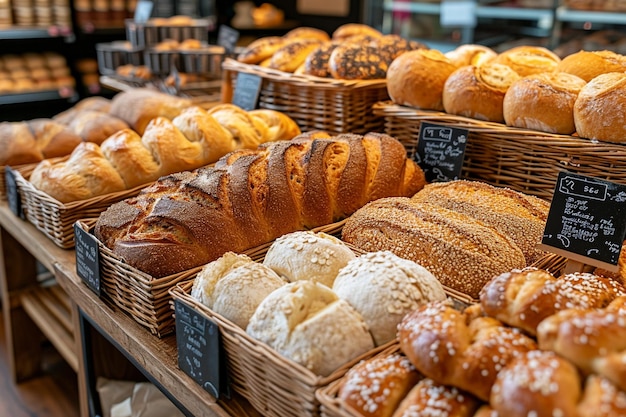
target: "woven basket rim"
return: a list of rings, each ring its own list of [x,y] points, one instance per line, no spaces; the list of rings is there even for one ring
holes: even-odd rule
[[[344,88],[352,89],[378,87],[386,85],[386,79],[366,80],[351,80],[328,78],[319,77],[305,74],[295,74],[264,67],[258,65],[246,64],[239,62],[231,58],[226,58],[221,66],[225,70],[235,71],[257,75],[263,78],[270,79],[274,81],[285,82],[308,87],[325,88],[331,89]]]

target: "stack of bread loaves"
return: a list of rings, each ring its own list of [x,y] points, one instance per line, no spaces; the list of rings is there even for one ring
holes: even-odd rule
[[[286,115],[270,110],[256,110],[247,112],[234,105],[224,104],[213,108],[208,111],[196,106],[187,107],[171,120],[165,117],[157,117],[148,124],[142,136],[130,129],[123,129],[104,140],[101,145],[85,142],[76,147],[67,160],[56,161],[44,160],[32,172],[30,182],[38,189],[63,203],[91,198],[100,195],[125,190],[154,181],[160,177],[171,173],[195,169],[214,162],[222,156],[238,148],[253,148],[267,141],[290,139],[300,133],[298,126]]]
[[[430,271],[446,286],[469,296],[475,299],[486,282],[494,276],[512,268],[520,268],[532,263],[542,255],[536,248],[542,237],[549,208],[546,202],[535,197],[478,182],[460,180],[444,183],[429,184],[411,198],[387,198],[371,202],[359,210],[348,219],[342,231],[343,240],[363,250],[369,251],[388,250],[402,257],[416,261]]]
[[[238,252],[272,240],[287,233],[329,224],[347,217],[369,201],[388,196],[411,196],[424,186],[424,173],[407,155],[404,146],[395,139],[382,134],[353,135],[348,133],[334,137],[319,134],[305,134],[290,141],[270,142],[256,150],[235,151],[220,159],[215,166],[164,177],[135,197],[115,204],[99,216],[95,229],[96,235],[101,242],[136,268],[157,277],[175,273],[210,262],[228,251]]]
[[[362,24],[351,23],[340,26],[330,36],[322,30],[308,27],[300,27],[292,30],[282,37],[274,36],[261,38],[253,42],[237,57],[238,61],[249,64],[254,64],[286,72],[350,80],[383,79],[391,62],[406,51],[417,49],[428,49],[425,45],[415,41],[409,41],[397,35],[384,35],[372,27]]]
[[[402,259],[388,252],[369,253],[357,257],[342,241],[330,235],[308,231],[298,231],[281,236],[270,247],[262,264],[252,261],[249,257],[228,252],[218,259],[206,265],[195,278],[190,295],[217,313],[245,330],[249,336],[268,345],[282,355],[306,367],[316,374],[326,376],[348,361],[373,348],[394,340],[397,326],[405,314],[430,301],[445,299],[446,295],[436,278],[425,269],[414,262]]]

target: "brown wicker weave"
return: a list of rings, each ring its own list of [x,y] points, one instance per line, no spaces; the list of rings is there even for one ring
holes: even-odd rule
[[[284,112],[296,121],[302,131],[323,130],[333,134],[346,133],[362,134],[373,131],[382,131],[383,119],[372,114],[372,106],[379,101],[389,99],[385,79],[365,81],[342,80],[287,73],[254,65],[244,64],[232,59],[226,59],[223,64],[223,75],[222,102],[231,102],[238,72],[260,76],[262,81],[258,107]]]
[[[563,170],[626,184],[626,145],[613,143],[593,141],[575,136],[560,135],[509,127],[498,123],[486,122],[439,112],[422,110],[396,105],[390,102],[380,102],[373,106],[374,113],[385,118],[385,132],[402,142],[411,156],[415,153],[419,136],[419,129],[421,121],[443,125],[467,129],[469,133],[461,176],[467,179],[483,181],[498,186],[504,186],[551,201],[558,173]]]
[[[67,203],[62,203],[50,196],[46,193],[37,189],[28,181],[32,169],[28,171],[16,171],[16,182],[26,219],[47,236],[58,246],[65,249],[70,249],[74,247],[74,234],[73,225],[78,219],[96,218],[113,203],[138,194],[141,189],[149,184],[146,184],[122,191],[103,195],[84,200]]]

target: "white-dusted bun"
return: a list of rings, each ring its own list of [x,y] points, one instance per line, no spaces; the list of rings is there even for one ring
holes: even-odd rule
[[[599,75],[586,84],[581,90],[574,105],[574,121],[578,135],[585,138],[611,142],[626,142],[626,112],[623,108],[626,104],[626,74],[621,71]]]
[[[247,327],[249,320],[265,297],[287,283],[272,270],[264,265],[253,261],[245,255],[239,255],[229,252],[217,260],[206,265],[197,277],[192,288],[192,296],[196,296],[206,305],[214,311],[244,329]]]
[[[505,123],[509,126],[531,129],[549,133],[572,134],[575,130],[573,111],[574,105],[580,91],[587,84],[584,80],[574,75],[563,72],[551,72],[531,75],[518,80],[511,85],[504,98],[503,109]]]
[[[532,46],[524,45],[509,49],[500,53],[493,61],[510,67],[522,77],[529,75],[538,73],[555,71],[558,64],[561,60],[558,55],[546,48],[538,46]]]
[[[611,72],[626,72],[626,57],[615,52],[607,50],[599,51],[587,51],[581,50],[581,51],[571,54],[563,58],[555,70],[569,73],[577,76],[588,82],[599,75]]]
[[[458,67],[462,67],[468,65],[473,65],[478,66],[490,61],[498,55],[494,50],[486,46],[478,44],[463,44],[450,51],[446,52],[444,55],[454,63]]]
[[[348,262],[356,257],[354,253],[345,243],[331,235],[322,232],[318,233],[310,231],[298,231],[277,238],[272,244],[268,250],[263,263],[291,282],[302,280],[311,280],[332,287],[337,274]]]
[[[443,89],[446,79],[458,68],[443,53],[435,49],[421,49],[407,52],[399,56],[392,62],[387,71],[387,87],[390,98],[397,104],[410,106],[422,109],[438,110],[443,111]]]
[[[267,344],[284,356],[302,365],[318,375],[327,376],[344,364],[373,348],[374,343],[366,325],[359,313],[345,301],[341,299],[329,288],[324,285],[308,281],[297,281],[288,284],[272,292],[259,306],[250,321],[246,331],[252,337]]]
[[[347,301],[360,313],[368,326],[376,345],[381,345],[395,338],[398,324],[407,313],[430,301],[446,299],[446,295],[442,286],[435,276],[423,267],[415,262],[401,258],[389,251],[378,251],[364,254],[355,259],[340,271],[335,281],[333,289],[338,296]]]
[[[490,62],[479,66],[472,65],[461,67],[450,75],[444,84],[443,95],[443,106],[447,113],[488,121],[499,122],[504,122],[503,111],[503,103],[504,97],[510,85],[521,77],[514,70],[505,65]]]

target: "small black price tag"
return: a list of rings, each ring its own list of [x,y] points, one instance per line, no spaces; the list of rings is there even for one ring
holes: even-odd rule
[[[226,369],[221,343],[221,338],[218,325],[181,301],[175,298],[175,316],[176,338],[178,353],[178,366],[182,370],[213,396],[217,399],[222,395],[229,397]]]
[[[80,227],[78,223],[74,223],[75,248],[76,260],[76,271],[78,275],[87,286],[100,297],[101,290],[99,250],[98,243],[95,237]]]
[[[253,110],[257,107],[262,81],[261,77],[252,74],[242,73],[238,73],[232,103],[247,111]]]
[[[468,130],[464,129],[448,127],[430,123],[422,122],[420,125],[419,138],[417,149],[414,155],[415,162],[421,167],[424,172],[428,182],[441,182],[455,180],[459,178],[461,172],[468,135]]]
[[[542,241],[540,247],[545,250],[565,256],[576,261],[616,272],[621,249],[626,233],[626,186],[595,178],[563,171],[559,173]]]
[[[227,53],[231,53],[234,51],[240,36],[240,33],[236,30],[226,25],[221,25],[218,31],[217,44],[220,46],[224,47]]]
[[[153,7],[153,2],[145,0],[139,0],[136,4],[135,8],[134,17],[134,21],[137,23],[144,23],[148,21],[152,13]]]
[[[17,216],[24,219],[24,214],[22,208],[21,202],[15,177],[15,172],[9,166],[5,166],[5,178],[6,194],[8,205],[11,211]]]

